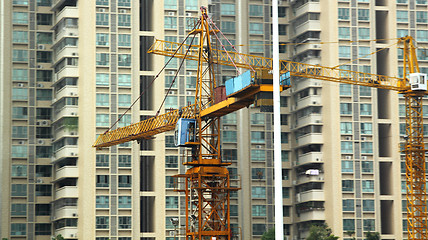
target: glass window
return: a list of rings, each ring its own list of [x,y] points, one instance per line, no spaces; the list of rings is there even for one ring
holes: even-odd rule
[[[96,229],[108,229],[109,227],[109,217],[107,216],[97,216],[96,219]]]
[[[353,161],[348,161],[342,160],[342,173],[352,173],[353,171]]]
[[[372,134],[372,123],[361,123],[361,134]]]
[[[252,131],[251,134],[251,143],[265,143],[265,132],[259,131]]]
[[[281,153],[281,158],[282,162],[288,162],[289,160],[289,151],[282,150]]]
[[[360,104],[360,114],[363,115],[372,115],[372,111],[371,106],[372,108],[371,104]]]
[[[129,74],[118,74],[118,86],[126,87],[130,87],[131,85],[131,75]]]
[[[223,142],[237,142],[237,132],[235,131],[222,131],[223,135]]]
[[[174,76],[165,76],[165,88],[177,88],[177,81],[174,81]]]
[[[101,126],[108,127],[109,125],[109,115],[107,114],[96,114],[96,126],[98,126],[103,127]]]
[[[198,10],[198,0],[185,0],[186,5],[185,9],[188,10]]]
[[[131,15],[127,14],[119,14],[118,17],[118,26],[127,27],[129,27],[131,24]]]
[[[172,209],[170,208],[177,209],[178,209],[178,197],[176,196],[166,196],[166,202],[165,207],[168,209]]]
[[[96,13],[96,25],[107,26],[109,25],[109,14],[105,13]]]
[[[235,4],[230,4],[224,3],[222,4],[221,5],[221,14],[224,15],[235,15]]]
[[[373,219],[363,219],[363,231],[366,232],[374,232],[375,230],[375,220]]]
[[[287,199],[290,198],[290,188],[286,187],[283,187],[282,190],[282,197]]]
[[[265,161],[265,150],[256,150],[252,149],[251,152],[251,161]]]
[[[118,124],[119,127],[123,127],[127,126],[131,124],[131,115],[129,114],[125,114],[127,115],[123,115],[121,119],[119,119]]]
[[[252,179],[256,180],[260,180],[265,179],[265,168],[252,168]]]
[[[349,9],[347,8],[339,8],[338,11],[338,19],[341,20],[349,20],[350,18]]]
[[[263,113],[253,113],[250,115],[251,119],[251,124],[263,124],[261,125],[265,124],[265,114]]]
[[[373,173],[373,162],[371,161],[363,161],[361,162],[362,168],[362,172],[365,173]]]
[[[28,155],[28,146],[24,145],[12,145],[12,157],[15,158],[26,158]]]
[[[26,223],[12,223],[10,224],[11,230],[11,235],[14,236],[25,236],[26,234]]]
[[[237,149],[223,149],[223,160],[228,161],[236,161],[237,159]]]
[[[97,33],[96,36],[96,45],[103,46],[109,46],[109,34],[105,33]]]
[[[371,96],[371,89],[372,91],[371,87],[364,86],[360,86],[359,88],[360,92],[360,96]]]
[[[253,186],[252,189],[252,198],[260,198],[265,199],[266,197],[266,188],[264,187],[257,186]]]
[[[36,223],[35,226],[35,235],[51,235],[51,224],[49,223]]]
[[[28,5],[28,0],[13,0],[13,5]]]
[[[129,34],[118,34],[118,46],[123,47],[127,47],[131,46],[131,35]]]
[[[52,100],[53,92],[52,94],[52,89],[37,89],[36,92],[36,99],[40,101],[48,101]]]
[[[428,13],[425,11],[417,11],[416,14],[416,19],[417,23],[427,23],[428,21]]]
[[[37,51],[37,62],[42,63],[51,63],[52,59],[52,52],[44,51]]]
[[[131,167],[132,160],[131,155],[119,155],[118,158],[118,166],[121,167]]]
[[[373,143],[371,142],[361,142],[361,153],[373,153]]]
[[[259,53],[263,53],[264,51],[264,42],[262,41],[254,41],[250,40],[249,43],[250,43],[249,50],[251,52]]]
[[[342,180],[342,191],[345,192],[350,192],[354,191],[354,181],[352,180]]]
[[[249,15],[255,17],[262,17],[263,15],[263,6],[261,5],[249,5]]]
[[[396,14],[397,20],[397,22],[408,22],[408,11],[397,10]]]
[[[252,208],[252,216],[266,216],[266,205],[253,205]]]
[[[164,0],[164,9],[177,9],[177,0]]]
[[[15,24],[28,24],[28,13],[24,12],[13,12],[13,17],[12,22]]]
[[[369,9],[358,9],[358,20],[363,21],[368,21],[369,19]]]
[[[261,23],[249,23],[249,33],[252,34],[263,34],[263,24]]]
[[[221,24],[221,28],[224,33],[235,33],[235,22],[231,21],[222,21]]]
[[[118,199],[118,208],[131,208],[132,204],[132,201],[131,196],[119,196]]]
[[[27,107],[12,107],[12,118],[17,119],[26,119],[28,118]]]
[[[27,185],[25,184],[12,184],[11,187],[11,195],[12,197],[16,197],[27,196]]]
[[[175,17],[171,17],[165,16],[164,19],[164,28],[167,29],[176,29],[177,27],[177,18]]]
[[[27,205],[25,204],[11,204],[11,215],[14,216],[26,216],[27,214]]]
[[[12,100],[28,100],[28,89],[26,88],[13,88],[12,91]]]
[[[253,235],[263,235],[266,230],[266,225],[264,224],[253,224],[252,227],[252,231]]]
[[[353,147],[352,142],[346,141],[342,141],[341,144],[341,153],[353,153]]]
[[[26,31],[13,31],[13,35],[12,40],[13,38],[13,43],[28,43],[28,32]]]
[[[12,165],[12,169],[11,174],[12,177],[26,177],[27,175],[27,166],[25,165]]]
[[[109,196],[96,196],[96,208],[109,208]]]
[[[52,14],[46,14],[38,13],[37,16],[37,24],[40,25],[52,25]]]
[[[289,134],[286,132],[281,132],[281,143],[283,144],[287,144],[289,141]]]
[[[107,175],[97,175],[96,178],[96,187],[109,187],[109,176]]]
[[[165,159],[165,167],[168,168],[178,168],[178,156],[166,156]]]
[[[188,88],[192,89],[196,88],[196,81],[197,81],[196,77],[186,77],[186,88]]]
[[[355,231],[355,220],[353,219],[343,219],[343,231]]]
[[[109,155],[105,154],[97,154],[96,157],[96,166],[99,167],[108,167],[109,165]]]
[[[40,32],[39,31],[36,35],[37,40],[37,44],[52,44],[52,33]]]
[[[287,25],[283,24],[279,24],[278,27],[279,35],[287,35]],[[286,48],[286,45],[281,45],[285,47],[283,48]]]
[[[131,104],[131,95],[127,94],[119,94],[118,97],[118,106],[121,107],[129,107]]]
[[[368,28],[359,28],[358,31],[358,36],[360,40],[369,40],[370,38],[370,29]]]
[[[174,177],[170,176],[166,176],[166,182],[165,180],[166,186],[166,188],[175,188],[175,181]]]
[[[12,129],[12,137],[15,138],[27,138],[28,136],[27,134],[28,130],[27,126],[13,126]]]
[[[109,5],[109,0],[96,0],[96,5],[100,5],[107,6]]]
[[[96,96],[96,106],[107,106],[111,105],[109,103],[109,94],[97,93]]]
[[[352,89],[350,84],[340,84],[340,95],[345,96],[351,96],[352,92]]]
[[[96,65],[101,66],[108,66],[109,64],[109,54],[107,53],[96,53]]]
[[[167,96],[165,100],[165,109],[177,109],[178,107],[178,103],[177,96]]]
[[[52,185],[48,184],[39,184],[41,185],[36,185],[36,191],[35,189],[36,196],[52,196]]]
[[[15,81],[28,81],[28,70],[26,69],[13,69],[12,72],[12,80]]]
[[[118,179],[119,187],[124,187],[128,188],[131,187],[131,176],[129,175],[119,175]]]
[[[109,74],[101,73],[97,73],[96,76],[96,85],[101,85],[108,86],[109,84]],[[120,76],[119,74],[119,78],[120,80]]]
[[[118,6],[123,7],[129,7],[131,6],[131,2],[130,1],[132,0],[118,0]]]
[[[342,58],[350,58],[351,50],[350,46],[339,46],[339,57]]]
[[[343,211],[354,211],[355,207],[354,209],[355,204],[354,206],[354,200],[352,199],[344,199],[343,202]]]
[[[340,128],[341,134],[352,134],[352,122],[341,122],[340,124]]]
[[[373,212],[374,210],[374,200],[363,200],[363,211],[368,211]]]
[[[370,193],[374,192],[374,180],[362,180],[362,192],[370,192]]]
[[[165,147],[167,148],[171,148],[175,147],[174,140],[174,136],[165,136]]]
[[[27,50],[13,49],[13,59],[11,60],[19,62],[24,62],[28,61],[28,52]]]
[[[338,35],[339,39],[347,39],[349,40],[351,36],[350,35],[350,28],[348,27],[339,27],[338,30]]]

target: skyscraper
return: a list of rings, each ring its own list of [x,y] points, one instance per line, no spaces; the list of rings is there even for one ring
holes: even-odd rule
[[[97,135],[107,131],[111,125],[124,126],[193,102],[196,82],[196,64],[188,60],[179,71],[180,60],[172,59],[158,79],[152,81],[169,59],[145,53],[156,38],[177,42],[183,41],[198,19],[200,6],[209,6],[210,17],[239,52],[271,57],[271,2],[256,0],[242,1],[110,0],[14,0],[1,2],[0,35],[1,70],[0,145],[2,155],[1,236],[13,239],[46,239],[59,234],[68,239],[126,240],[131,239],[173,239],[183,234],[185,222],[185,201],[183,196],[173,190],[176,185],[172,176],[185,172],[183,150],[174,146],[172,133],[161,134],[153,139],[97,150],[91,147]],[[288,239],[305,239],[311,224],[328,223],[334,234],[346,238],[363,239],[365,231],[380,232],[383,239],[405,239],[405,184],[403,158],[398,150],[400,137],[404,136],[404,100],[395,93],[384,90],[326,82],[310,79],[293,78],[292,88],[282,94],[281,105],[284,217],[284,232]],[[428,73],[426,46],[428,39],[427,0],[290,0],[279,3],[280,57],[295,61],[392,76],[403,76],[402,53],[395,38],[410,34],[417,40],[421,72]],[[262,234],[273,226],[273,126],[271,113],[262,113],[258,108],[250,107],[222,117],[223,160],[233,163],[229,168],[234,183],[243,189],[232,195],[230,210],[234,234],[244,239],[260,239]],[[219,84],[238,73],[233,67],[218,66]],[[128,108],[143,91],[142,98],[128,112]],[[222,42],[227,50],[233,50],[224,38]],[[179,225],[173,226],[171,218],[179,218]],[[169,94],[159,110],[167,90]]]

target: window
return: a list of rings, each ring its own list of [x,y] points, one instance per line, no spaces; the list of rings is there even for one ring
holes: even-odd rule
[[[170,148],[175,147],[174,140],[174,136],[165,136],[165,146],[166,148]]]
[[[36,192],[35,190],[36,196],[52,196],[52,185],[44,184],[40,184],[42,185],[36,185]]]
[[[405,11],[397,10],[396,14],[397,20],[397,22],[408,22],[408,11]]]
[[[13,69],[12,72],[12,80],[15,81],[28,81],[28,70],[26,69]]]
[[[13,88],[12,91],[12,100],[28,100],[28,89],[26,88]]]
[[[165,100],[165,108],[168,109],[177,109],[178,107],[177,96],[167,96]]]
[[[278,17],[286,17],[287,9],[286,7],[278,7]]]
[[[252,216],[266,216],[266,205],[253,205],[252,208]]]
[[[221,5],[221,14],[224,15],[235,15],[235,4],[228,4],[224,3],[222,4]]]
[[[97,73],[96,76],[96,85],[101,85],[108,86],[109,84],[109,74],[101,73]]]
[[[166,222],[166,224],[165,228],[168,229],[174,229],[175,227],[172,223],[171,219],[172,220],[174,218],[178,219],[178,217],[166,217],[165,224]]]
[[[186,77],[186,88],[192,89],[196,88],[196,77]]]
[[[339,46],[339,57],[342,58],[350,58],[351,50],[350,46]]]
[[[373,219],[363,219],[363,231],[366,232],[371,232],[375,231],[375,220]]]
[[[342,180],[342,191],[345,192],[350,192],[354,191],[354,181],[352,180]]]
[[[108,127],[109,125],[109,115],[107,114],[96,114],[96,126],[104,127]]]
[[[177,88],[177,81],[174,81],[174,76],[165,76],[165,88]]]
[[[11,235],[14,236],[25,236],[26,234],[26,223],[12,223],[10,224],[11,230]]]
[[[339,39],[347,39],[349,40],[351,36],[350,35],[350,28],[348,27],[339,27],[338,30],[338,35]]]
[[[260,180],[265,179],[265,169],[263,168],[252,168],[252,179],[255,180]]]
[[[27,185],[25,184],[12,184],[11,187],[11,193],[12,197],[20,197],[27,196]]]
[[[109,14],[105,13],[96,13],[96,25],[107,26],[109,25]]]
[[[251,124],[263,124],[261,125],[265,124],[265,114],[263,113],[253,113],[250,115],[251,119]]]
[[[167,15],[164,19],[164,28],[167,29],[176,29],[177,27],[177,18],[175,17],[167,17]]]
[[[13,43],[28,43],[28,32],[26,31],[13,31],[13,35],[12,40],[13,38]]]
[[[38,216],[50,216],[51,214],[51,204],[36,204],[35,209],[35,215]]]
[[[26,177],[27,175],[27,166],[25,165],[12,165],[12,169],[11,174],[12,177]]]
[[[343,219],[343,231],[355,231],[355,220],[353,219]]]
[[[36,77],[38,82],[51,82],[52,80],[52,71],[50,70],[37,70],[37,75]],[[59,86],[58,84],[57,86]]]
[[[352,173],[353,171],[353,161],[348,161],[342,160],[342,173]]]
[[[109,217],[107,216],[97,216],[96,219],[96,229],[108,229],[109,227]]]
[[[236,161],[237,159],[237,149],[223,149],[223,160],[228,161]]]
[[[167,9],[177,9],[177,0],[165,0],[164,3],[164,8]]]
[[[131,75],[129,74],[119,74],[118,77],[118,86],[126,87],[130,87],[131,85]]]
[[[265,132],[257,131],[252,131],[251,134],[251,143],[265,143]]]
[[[286,53],[287,51],[287,43],[285,42],[279,42],[279,53]]]
[[[263,24],[261,23],[249,23],[249,33],[252,34],[263,34]]]
[[[119,94],[118,97],[118,106],[121,107],[129,107],[131,104],[131,95],[127,94]]]
[[[28,5],[28,0],[13,0],[13,5]]]
[[[37,16],[37,24],[40,25],[52,25],[52,14],[44,14],[38,13]]]
[[[100,5],[107,6],[109,5],[109,0],[96,0],[96,5]]]
[[[358,47],[359,58],[368,58],[371,53],[370,51],[370,47]]]
[[[119,14],[118,17],[118,26],[125,27],[129,27],[131,24],[131,15],[127,14]]]
[[[249,16],[252,17],[262,17],[263,15],[263,6],[261,5],[249,5]]]
[[[360,40],[369,40],[370,38],[370,29],[368,28],[359,28],[358,31],[358,36]]]
[[[109,165],[109,155],[105,154],[97,154],[96,157],[96,166],[99,167],[108,167]]]
[[[349,20],[350,18],[349,9],[347,8],[339,8],[338,11],[338,19],[341,20]]]
[[[97,93],[96,96],[96,106],[104,106],[108,107],[110,105],[109,102],[109,94]]]
[[[416,4],[427,4],[427,0],[416,0]]]
[[[279,35],[287,35],[287,25],[283,24],[280,24],[278,25]]]
[[[252,149],[251,152],[251,161],[265,161],[265,150],[256,150]]]
[[[166,186],[166,188],[175,188],[175,182],[174,177],[170,176],[166,176],[166,182],[165,180]]]
[[[288,162],[289,160],[289,151],[282,150],[281,153],[281,158],[282,162]]]
[[[251,41],[250,39],[249,44],[250,42],[249,51],[252,52],[259,53],[263,53],[264,51],[264,42],[262,41]]]
[[[366,192],[373,193],[374,191],[374,180],[362,180],[362,192]]]
[[[36,34],[37,44],[52,44],[52,33],[40,32],[39,32]]]
[[[252,189],[252,198],[260,198],[265,199],[266,197],[266,189],[265,187],[261,187],[257,186],[258,187],[253,186]]]
[[[368,21],[369,19],[369,9],[358,9],[358,20],[363,21]]]
[[[363,211],[368,211],[373,212],[374,210],[374,200],[363,200]]]
[[[96,196],[96,208],[109,208],[109,196]]]
[[[223,21],[222,20],[221,25],[222,28],[221,28],[224,33],[235,33],[235,22],[229,21]]]
[[[371,161],[362,161],[361,164],[362,168],[362,172],[365,173],[373,173],[373,162]]]
[[[131,196],[119,196],[118,199],[118,208],[131,208],[132,204],[132,201]]]
[[[14,216],[26,216],[27,214],[27,205],[25,204],[11,204],[11,215]]]
[[[373,153],[373,143],[371,142],[361,142],[361,153]]]
[[[118,158],[118,166],[121,167],[131,167],[131,155],[119,155]]]
[[[131,35],[129,34],[118,34],[118,46],[121,47],[127,47],[131,46]]]
[[[13,49],[13,59],[11,60],[18,62],[24,62],[28,61],[28,51],[26,50]]]
[[[109,64],[109,54],[107,53],[96,53],[96,65],[101,66],[108,66]]]
[[[350,103],[340,103],[340,114],[348,115],[352,114],[352,104]]]
[[[96,45],[101,46],[109,46],[109,34],[105,33],[97,33],[96,36]]]
[[[343,202],[343,206],[342,204],[343,210],[344,211],[354,211],[354,200],[352,199],[344,199]]]
[[[223,142],[237,142],[237,132],[235,131],[222,131],[223,133]]]
[[[12,145],[12,157],[15,158],[26,158],[28,154],[28,147],[26,145],[20,146],[22,145]]]
[[[168,168],[178,168],[178,156],[166,156],[165,159],[165,167]]]
[[[399,4],[402,3],[400,4],[408,3],[408,0],[397,0],[395,1]]]
[[[12,20],[13,24],[28,24],[28,13],[24,12],[13,12],[13,18]]]
[[[342,141],[341,144],[341,153],[353,153],[353,147],[352,142],[346,141]]]
[[[264,235],[262,234],[266,231],[266,227],[265,224],[254,224],[253,223],[252,228],[253,235]]]
[[[427,23],[428,21],[428,13],[425,11],[417,11],[416,14],[416,19],[417,23]]]
[[[185,9],[188,10],[198,10],[198,0],[185,0],[186,5]]]
[[[351,96],[352,90],[351,85],[349,84],[340,84],[340,95],[343,96]]]
[[[118,6],[123,7],[130,7],[131,5],[130,0],[118,0]]]
[[[37,89],[36,92],[36,100],[41,101],[51,101],[52,99],[52,89]]]
[[[178,209],[178,197],[176,196],[166,196],[166,202],[165,207],[168,209]]]
[[[352,122],[341,122],[340,124],[340,128],[341,134],[352,134]]]
[[[361,134],[372,134],[372,123],[361,123]]]
[[[97,175],[96,178],[96,187],[109,187],[109,176],[107,175]]]
[[[119,185],[119,187],[124,187],[128,188],[131,187],[131,176],[129,175],[119,175],[118,179]]]
[[[287,132],[281,132],[281,143],[283,144],[287,144],[289,141],[289,136]]]
[[[371,96],[371,90],[373,90],[369,87],[365,86],[360,86],[359,88],[360,92],[360,96]]]

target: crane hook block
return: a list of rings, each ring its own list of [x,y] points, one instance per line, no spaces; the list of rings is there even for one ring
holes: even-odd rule
[[[195,142],[196,127],[196,119],[191,119],[181,118],[177,121],[174,134],[174,140],[175,146],[186,146],[193,145],[195,144],[190,144]]]
[[[421,73],[411,73],[410,76],[410,80],[411,90],[414,91],[427,91],[427,74]]]

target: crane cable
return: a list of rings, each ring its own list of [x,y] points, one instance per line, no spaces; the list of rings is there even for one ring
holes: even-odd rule
[[[150,89],[154,82],[166,68],[168,64],[169,64],[180,49],[184,44],[185,41],[189,38],[190,34],[188,34],[181,44],[179,46],[174,52],[167,62],[157,74],[150,83],[147,88],[145,88],[133,103],[128,107],[124,113],[120,115],[120,117],[104,132],[106,133],[112,129],[125,115],[126,113],[130,111],[133,106],[140,100],[142,96],[146,93],[147,89]],[[177,76],[178,72],[178,70],[171,85],[167,92],[167,96]],[[160,109],[165,101],[166,97],[166,95],[161,105],[156,114],[157,117],[160,113]],[[195,25],[193,29],[192,29],[193,31],[200,22],[200,19]],[[189,51],[190,47],[189,47],[186,52],[186,56],[188,52]],[[180,69],[182,65],[183,65],[184,59],[180,65]],[[195,37],[191,40],[193,41]]]

